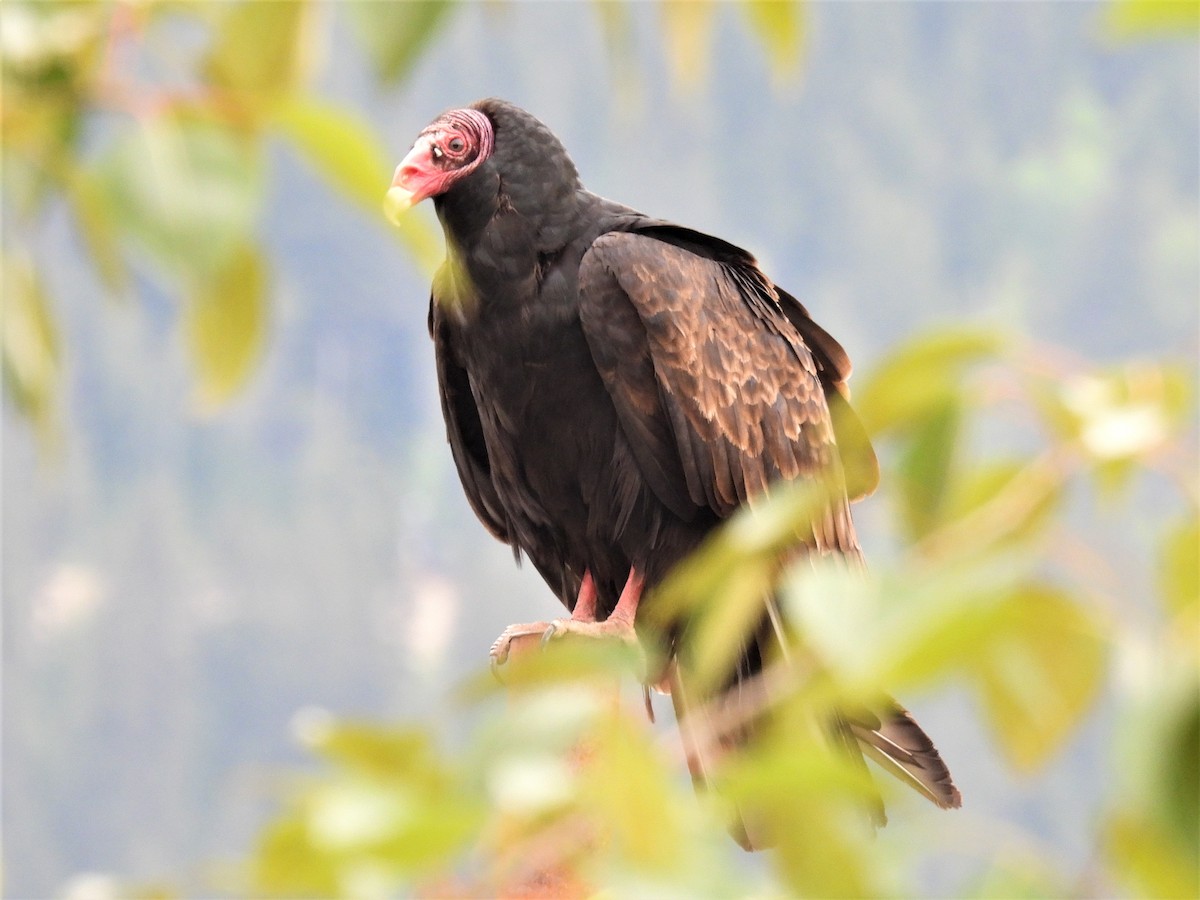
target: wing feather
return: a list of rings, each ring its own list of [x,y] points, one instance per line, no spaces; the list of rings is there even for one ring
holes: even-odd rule
[[[767,279],[749,257],[708,258],[696,252],[700,236],[662,241],[658,235],[622,232],[602,235],[585,254],[580,269],[580,317],[593,357],[618,411],[621,425],[653,491],[678,514],[681,502],[708,507],[722,517],[765,493],[776,478],[841,477],[834,426],[827,403],[822,367],[828,367],[831,379],[848,373],[848,359],[830,337],[818,361]],[[837,498],[813,521],[814,543],[821,549],[857,556],[859,552],[847,503]]]
[[[437,303],[431,298],[429,318],[429,330],[435,346],[435,359],[440,400],[453,459],[470,506],[489,532],[503,542],[514,543],[507,515],[492,481],[491,467],[480,418],[470,386],[469,376],[457,360],[450,332],[439,311]]]

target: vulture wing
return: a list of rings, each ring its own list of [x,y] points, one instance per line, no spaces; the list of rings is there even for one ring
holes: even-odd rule
[[[862,559],[849,509],[849,498],[871,491],[878,477],[877,463],[865,434],[844,397],[850,362],[837,342],[815,324],[797,301],[776,289],[748,255],[729,244],[673,226],[653,226],[642,232],[611,232],[597,239],[582,260],[579,279],[580,317],[592,356],[617,410],[619,420],[647,482],[665,504],[685,518],[706,506],[722,518],[766,491],[770,481],[832,478],[830,502],[811,521],[811,545],[817,552],[838,554],[859,565]],[[898,706],[831,723],[831,738],[861,765],[863,750],[942,807],[959,806],[959,795],[929,738]],[[715,750],[690,736],[695,716],[707,717],[706,706],[696,704],[680,666],[672,666],[667,680],[683,733],[690,769],[698,786],[707,782]],[[783,627],[775,598],[768,598],[764,624],[726,690],[740,690],[764,657],[761,643]],[[744,848],[758,845],[753,826],[738,817],[730,828]],[[871,811],[877,825],[885,821],[881,802]],[[722,743],[737,744],[740,737],[728,734]]]
[[[451,332],[435,299],[431,299],[428,327],[435,346],[435,357],[440,399],[453,459],[470,506],[484,526],[498,539],[511,545],[519,563],[522,548],[541,575],[567,607],[571,608],[579,589],[580,574],[566,567],[538,535],[517,535],[495,487],[481,420],[467,371],[457,357]],[[445,284],[440,271],[434,285],[434,297],[438,296],[438,284]]]
[[[435,347],[435,359],[441,405],[453,458],[466,495],[472,509],[491,534],[505,543],[513,543],[509,524],[491,477],[491,470],[480,417],[471,388],[468,374],[456,357],[451,335],[436,301],[431,299],[428,323]]]
[[[723,517],[765,493],[771,481],[842,476],[833,423],[818,362],[784,308],[778,293],[749,257],[722,256],[723,241],[710,256],[652,234],[613,231],[598,238],[583,257],[579,275],[580,317],[593,358],[618,412],[619,420],[643,473],[655,494],[678,515],[689,519],[703,506]],[[861,556],[844,492],[812,521],[813,543],[819,551]],[[706,236],[678,229],[698,242]],[[840,382],[839,371],[829,381]]]

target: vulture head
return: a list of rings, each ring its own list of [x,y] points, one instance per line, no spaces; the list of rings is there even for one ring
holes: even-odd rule
[[[437,118],[420,132],[412,148],[397,168],[387,198],[389,209],[397,213],[428,198],[442,195],[481,166],[492,154],[495,143],[495,128],[486,114],[474,108],[450,110]]]
[[[546,218],[555,218],[573,204],[576,191],[582,188],[575,167],[558,138],[533,115],[506,101],[492,98],[441,114],[419,133],[413,146],[397,168],[385,201],[385,212],[391,219],[424,199],[433,198],[441,214],[446,206],[468,206],[477,214],[486,208],[489,214],[500,208],[513,208],[538,226]]]

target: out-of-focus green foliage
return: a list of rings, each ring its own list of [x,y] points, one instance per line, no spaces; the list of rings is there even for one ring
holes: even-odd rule
[[[44,429],[49,420],[49,411],[60,375],[59,337],[37,274],[27,260],[5,251],[2,261],[4,308],[2,337],[4,382],[13,401],[22,412]]]
[[[1143,362],[1098,373],[1066,362],[1062,352],[974,328],[923,336],[896,351],[861,387],[862,408],[885,458],[897,461],[882,481],[904,543],[896,557],[863,574],[805,560],[779,571],[778,557],[821,500],[819,486],[792,489],[737,517],[663,587],[646,610],[662,621],[691,617],[681,652],[699,681],[713,684],[753,625],[764,590],[776,591],[795,637],[788,659],[771,661],[761,678],[772,701],[763,739],[720,764],[717,792],[693,798],[675,734],[657,738],[634,703],[614,708],[611,685],[633,662],[617,648],[563,642],[508,663],[507,698],[459,754],[434,753],[425,727],[404,733],[324,721],[308,738],[331,765],[316,781],[297,785],[290,808],[268,830],[246,868],[246,891],[366,896],[406,890],[491,895],[523,891],[552,877],[570,897],[598,890],[620,894],[713,895],[754,892],[807,896],[913,894],[917,882],[872,840],[864,809],[874,790],[862,772],[829,750],[819,724],[836,709],[951,682],[972,688],[1000,752],[1019,772],[1037,769],[1057,754],[1079,729],[1107,679],[1116,679],[1124,739],[1111,758],[1111,808],[1094,833],[1097,890],[1192,897],[1197,881],[1197,731],[1200,727],[1195,473],[1173,468],[1180,454],[1194,453],[1193,386],[1171,365]],[[1180,483],[1184,490],[1164,516],[1161,565],[1137,588],[1159,598],[1141,619],[1119,619],[1105,595],[1121,587],[1097,581],[1063,516],[1065,495],[1090,489],[1116,503],[1093,473],[1116,456],[1140,477]],[[972,851],[990,874],[964,894],[1055,896],[1082,877],[1047,859],[997,856],[990,845]],[[768,882],[746,886],[722,826],[734,806],[773,847]],[[953,451],[997,415],[1030,438],[1024,449],[970,456]],[[483,675],[465,696],[477,704],[500,691]],[[913,802],[890,780],[879,785],[890,803]],[[756,717],[759,710],[724,707],[718,715]]]
[[[721,16],[729,11],[725,5],[707,0],[667,0],[660,5],[664,49],[672,78],[681,89],[691,90],[706,80],[710,56],[710,46]],[[749,0],[735,5],[744,15],[748,23],[761,42],[776,79],[782,79],[795,72],[802,57],[804,37],[804,5],[794,0]]]
[[[1194,0],[1113,0],[1108,7],[1105,24],[1110,34],[1117,39],[1156,37],[1178,37],[1193,38],[1200,37],[1200,4]]]
[[[14,315],[6,317],[4,360],[8,398],[47,434],[52,432],[60,356],[48,286],[36,275],[45,261],[33,259],[30,238],[59,201],[65,201],[100,281],[115,293],[128,291],[130,268],[144,271],[181,302],[180,322],[194,361],[199,408],[211,410],[232,397],[253,373],[267,338],[272,262],[259,244],[259,221],[268,179],[264,148],[270,139],[283,138],[336,189],[375,213],[390,169],[387,155],[365,119],[347,109],[332,109],[311,92],[318,51],[320,3],[288,0],[276,3],[5,3],[2,9],[4,212],[20,223],[6,230],[6,257],[27,260],[10,267]],[[364,4],[358,15],[374,23],[363,33],[387,40],[389,58],[380,66],[394,80],[408,71],[432,39],[431,10],[443,21],[453,4]],[[398,235],[420,265],[433,268],[435,239],[415,217]],[[160,54],[147,48],[202,33],[202,53]],[[407,28],[402,44],[388,37]],[[380,31],[380,18],[387,18],[391,32]]]

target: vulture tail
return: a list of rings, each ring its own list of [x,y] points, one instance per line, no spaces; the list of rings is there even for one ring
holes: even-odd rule
[[[733,717],[741,723],[732,727],[718,720],[741,704],[766,712],[766,699],[749,686],[761,689],[761,682],[754,678],[761,664],[757,661],[768,652],[763,644],[776,641],[779,619],[768,613],[770,624],[760,630],[748,653],[754,660],[742,660],[732,681],[721,693],[722,702],[708,703],[691,688],[677,662],[673,659],[658,686],[671,695],[693,784],[698,791],[712,788],[713,775],[724,756],[748,743],[760,715]],[[941,808],[960,808],[962,797],[931,739],[904,708],[888,697],[879,709],[839,713],[827,729],[831,743],[855,765],[866,769],[865,756]],[[735,808],[729,826],[730,833],[745,850],[752,851],[768,846],[740,809]],[[868,811],[874,826],[883,827],[887,820],[881,797],[874,797]]]
[[[913,788],[943,809],[960,808],[962,795],[954,784],[950,773],[932,741],[907,711],[890,699],[887,707],[877,715],[859,716],[848,720],[849,730],[860,743],[862,751],[885,770]]]
[[[722,757],[739,746],[744,740],[744,735],[734,734],[725,735],[714,720],[713,705],[704,703],[687,685],[676,661],[671,660],[668,670],[659,683],[660,688],[670,695],[679,727],[688,767],[695,788],[698,793],[712,788],[713,774]],[[753,851],[762,848],[763,844],[751,840],[749,828],[740,810],[735,808],[728,826],[731,835],[744,850]],[[710,736],[716,734],[722,735],[719,740],[713,741]]]

